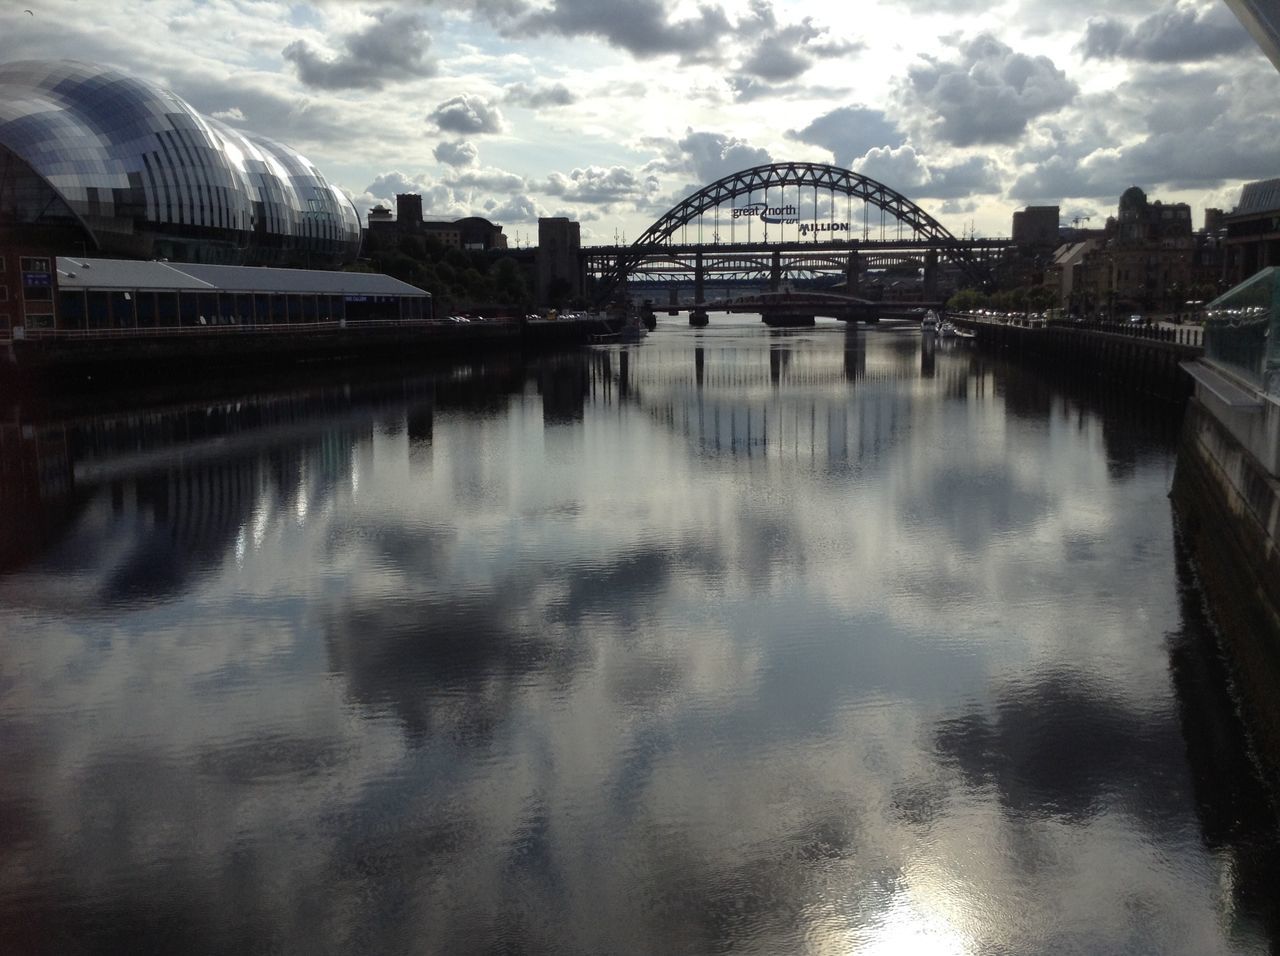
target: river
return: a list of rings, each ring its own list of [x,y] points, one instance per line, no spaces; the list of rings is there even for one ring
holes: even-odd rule
[[[926,344],[911,325],[770,332],[748,317],[714,315],[704,331],[668,320],[642,343],[533,358],[496,357],[428,369],[326,370],[267,381],[55,399],[9,407],[0,444],[0,951],[7,953],[759,953],[868,954],[1267,953],[1280,946],[1280,841],[1167,500],[1175,463],[1176,409],[1043,380],[961,343]]]

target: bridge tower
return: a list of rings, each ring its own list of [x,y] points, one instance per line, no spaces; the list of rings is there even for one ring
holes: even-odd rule
[[[930,248],[925,255],[922,291],[922,296],[925,301],[932,302],[936,301],[938,296],[938,270],[939,256],[936,250]]]
[[[846,293],[851,296],[856,296],[860,287],[861,258],[857,250],[850,250],[846,270]]]
[[[695,255],[694,286],[694,305],[689,314],[689,326],[701,328],[709,325],[709,316],[705,306],[705,274],[703,258],[703,253],[700,249]]]

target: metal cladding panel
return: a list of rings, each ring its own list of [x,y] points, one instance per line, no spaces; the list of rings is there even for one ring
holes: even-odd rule
[[[61,256],[57,258],[58,284],[61,289],[183,289],[231,292],[342,295],[374,295],[430,298],[430,293],[384,274],[339,272],[335,271],[196,264]]]
[[[230,262],[278,260],[289,253],[339,260],[355,258],[360,246],[360,223],[354,207],[309,161],[287,146],[206,118],[174,94],[105,68],[72,61],[0,63],[0,143],[48,183],[105,250],[133,255],[160,246],[183,258]]]
[[[184,273],[181,268],[158,262],[128,260],[80,259],[69,257],[57,257],[58,288],[64,290],[85,289],[108,290],[178,290],[199,289],[212,291],[215,286]]]
[[[292,269],[224,266],[196,264],[172,264],[174,268],[224,291],[250,291],[303,294],[429,296],[424,290],[383,274]]]

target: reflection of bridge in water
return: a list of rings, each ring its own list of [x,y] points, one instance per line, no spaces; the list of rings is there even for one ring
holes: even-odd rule
[[[768,350],[727,345],[664,349],[649,343],[638,349],[602,350],[593,356],[589,383],[594,401],[636,404],[654,420],[682,437],[702,453],[741,455],[771,459],[808,459],[838,470],[860,460],[871,461],[905,434],[907,424],[927,407],[915,390],[903,385],[938,376],[929,393],[945,399],[967,394],[972,384],[969,353],[959,353],[937,373],[936,355],[922,356],[918,338],[905,338],[888,349],[877,350],[875,360],[868,362],[866,336],[849,332],[843,350],[778,343]],[[672,354],[689,358],[672,362]]]

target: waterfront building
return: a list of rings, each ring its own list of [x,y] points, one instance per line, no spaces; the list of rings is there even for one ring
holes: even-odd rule
[[[410,236],[433,239],[445,247],[486,251],[508,249],[508,243],[502,227],[482,217],[466,217],[452,221],[430,220],[424,218],[421,194],[396,194],[396,210],[394,218],[389,209],[380,205],[373,208],[368,215],[367,226],[372,247],[389,248],[401,237]]]
[[[1237,284],[1264,268],[1280,264],[1280,178],[1248,183],[1243,187],[1240,202],[1232,212],[1222,217],[1222,224],[1225,231],[1224,245],[1225,277],[1229,284]]]
[[[72,61],[25,61],[0,65],[0,245],[39,242],[61,253],[210,263],[321,267],[353,261],[360,250],[360,219],[351,201],[306,158],[284,144],[203,115],[173,93],[109,68]]]
[[[1060,208],[1055,206],[1030,206],[1013,214],[1012,229],[1012,237],[1014,244],[1020,248],[1053,247],[1058,244],[1059,236]]]
[[[1064,303],[1074,311],[1112,316],[1124,314],[1179,313],[1198,287],[1208,284],[1212,288],[1217,276],[1217,260],[1206,247],[1205,237],[1193,233],[1190,207],[1186,204],[1151,201],[1140,187],[1132,186],[1121,195],[1116,216],[1108,219],[1103,242],[1085,251],[1073,265],[1070,291],[1064,293]]]
[[[27,315],[20,337],[31,340],[45,333],[91,333],[115,330],[144,334],[161,330],[226,331],[247,330],[268,326],[349,326],[369,321],[387,322],[420,321],[432,318],[430,294],[389,276],[370,273],[103,259],[59,256],[52,260],[38,257],[23,257],[24,283],[28,280],[27,266],[41,266],[48,270],[42,277],[50,291],[47,312],[39,316]]]

